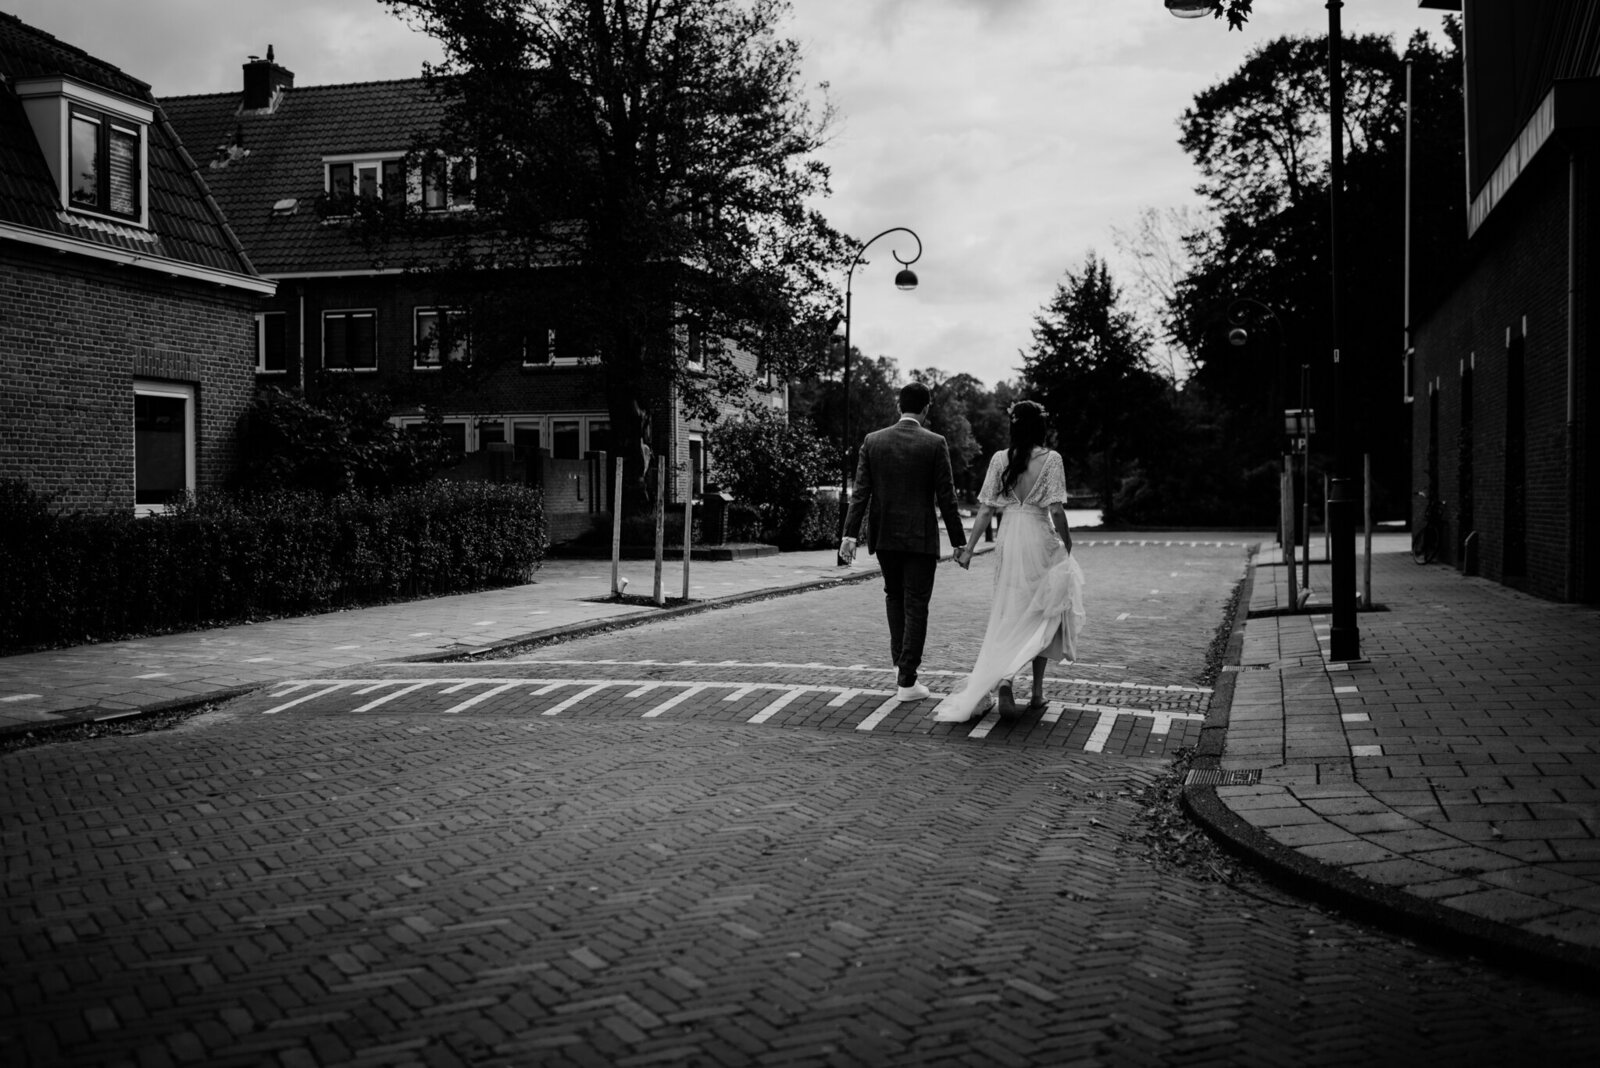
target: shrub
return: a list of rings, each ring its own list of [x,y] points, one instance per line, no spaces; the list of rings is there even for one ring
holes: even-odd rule
[[[331,495],[357,490],[379,492],[419,484],[454,460],[445,445],[441,421],[435,414],[418,427],[404,432],[389,422],[390,405],[387,398],[329,384],[320,403],[313,404],[301,395],[271,386],[259,389],[241,422],[241,487],[256,490],[304,489]]]
[[[507,484],[434,482],[382,496],[350,493],[330,497],[297,491],[204,495],[167,514],[147,517],[61,513],[23,484],[0,482],[0,647],[42,646],[361,605],[528,581],[547,549],[546,523],[538,490]]]

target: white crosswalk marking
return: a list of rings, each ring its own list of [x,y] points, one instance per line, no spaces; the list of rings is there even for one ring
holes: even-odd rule
[[[349,684],[342,682],[338,682],[321,690],[315,691],[267,710],[262,714],[271,715],[303,703],[334,692]]]
[[[397,698],[402,697],[431,683],[424,681],[409,685],[378,698],[353,710],[353,712],[359,713],[369,711]],[[364,693],[368,691],[360,691]]]
[[[705,684],[695,684],[690,686],[681,693],[644,713],[642,718],[655,718],[707,688]]]
[[[1084,747],[1084,752],[1102,752],[1113,728],[1117,714],[1117,710],[1108,708],[1100,711],[1097,723]]]
[[[748,723],[755,724],[762,723],[769,719],[779,711],[807,691],[803,689],[792,689],[770,702],[767,706],[747,720]]]
[[[445,710],[443,714],[455,714],[489,699],[519,684],[517,683],[505,683],[489,689],[457,704]]]
[[[608,683],[599,683],[590,686],[569,697],[548,709],[544,710],[540,715],[549,716],[557,715],[607,687]]]
[[[900,703],[895,696],[891,696],[854,728],[859,731],[871,731],[888,716]],[[830,705],[841,703],[837,697]]]

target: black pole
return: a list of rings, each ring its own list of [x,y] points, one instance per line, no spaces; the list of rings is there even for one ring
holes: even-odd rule
[[[847,287],[846,291],[842,404],[843,408],[842,425],[842,458],[841,492],[839,498],[838,539],[842,544],[846,521],[850,484],[852,480],[850,408],[851,346],[850,334],[851,320],[851,288],[854,262],[847,276]],[[840,555],[836,559],[837,566],[846,566],[851,562]]]
[[[1356,615],[1355,518],[1358,496],[1351,475],[1355,469],[1354,440],[1348,422],[1356,414],[1352,401],[1350,368],[1342,357],[1340,204],[1342,196],[1343,115],[1344,91],[1342,72],[1340,11],[1343,0],[1328,0],[1329,24],[1328,38],[1329,112],[1331,142],[1329,208],[1331,297],[1330,322],[1334,385],[1332,418],[1335,441],[1334,469],[1329,488],[1328,521],[1332,542],[1331,579],[1333,610],[1329,652],[1330,660],[1347,661],[1360,659],[1360,638]]]

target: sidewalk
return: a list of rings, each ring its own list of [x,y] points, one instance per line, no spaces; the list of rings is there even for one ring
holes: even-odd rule
[[[1386,535],[1373,552],[1373,611],[1358,613],[1362,661],[1327,662],[1329,574],[1319,545],[1313,546],[1312,596],[1305,613],[1288,615],[1288,582],[1276,547],[1265,547],[1255,563],[1245,623],[1234,635],[1237,664],[1225,672],[1184,794],[1191,809],[1213,832],[1306,891],[1405,931],[1434,936],[1454,946],[1593,978],[1600,975],[1600,614],[1591,608],[1549,603],[1439,565],[1417,566],[1404,539]]]
[[[612,569],[609,560],[546,559],[530,583],[515,587],[132,640],[101,643],[0,658],[0,734],[113,718],[231,697],[275,681],[384,661],[443,659],[599,627],[701,610],[714,604],[877,576],[876,559],[862,552],[851,567],[838,567],[834,549],[724,561],[693,561],[690,570],[690,606],[660,608],[609,602]],[[629,579],[628,595],[652,596],[654,560],[623,560],[619,575]],[[683,596],[682,554],[663,563],[662,594],[669,602]]]

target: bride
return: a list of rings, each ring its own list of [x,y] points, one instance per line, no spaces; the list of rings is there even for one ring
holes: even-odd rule
[[[1010,448],[992,455],[967,544],[956,553],[956,562],[964,568],[970,565],[976,544],[997,512],[1005,515],[997,536],[993,602],[986,632],[975,664],[962,689],[943,699],[935,710],[935,721],[961,722],[994,707],[1004,716],[1046,707],[1042,691],[1045,667],[1050,660],[1074,660],[1076,639],[1084,624],[1083,574],[1071,551],[1072,541],[1064,510],[1067,495],[1061,455],[1044,446],[1048,430],[1046,410],[1037,402],[1020,401],[1011,408]],[[1032,660],[1032,701],[1021,711],[1014,705],[1011,676]]]

